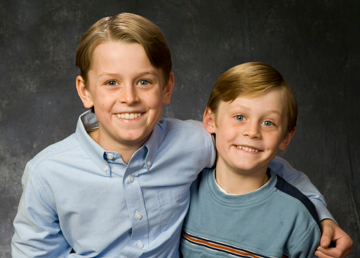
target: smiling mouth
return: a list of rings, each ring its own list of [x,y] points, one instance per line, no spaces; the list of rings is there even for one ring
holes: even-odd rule
[[[237,148],[248,152],[259,152],[260,150],[245,146],[236,146]]]
[[[141,113],[123,113],[115,115],[119,118],[127,120],[132,120],[137,118],[141,116]]]

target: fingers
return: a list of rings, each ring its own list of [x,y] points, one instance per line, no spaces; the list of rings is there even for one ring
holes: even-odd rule
[[[350,255],[350,254],[352,250],[351,248],[344,251],[341,249],[334,247],[336,248],[326,248],[318,247],[317,251],[315,252],[315,256],[317,256],[319,258],[345,258]]]
[[[335,231],[336,227],[338,227],[336,223],[332,221],[328,220],[325,220],[321,222],[322,226],[322,233],[320,241],[320,246],[324,248],[328,248],[331,243],[331,242],[334,238]]]
[[[342,252],[339,249],[335,248],[324,248],[320,246],[319,248],[318,246],[316,253],[315,251],[315,256],[317,256],[319,258],[342,258],[347,256],[342,256]]]
[[[323,220],[321,223],[323,232],[321,237],[320,244],[315,253],[316,256],[320,258],[345,258],[351,253],[352,249],[353,242],[351,238],[333,221],[329,220]]]

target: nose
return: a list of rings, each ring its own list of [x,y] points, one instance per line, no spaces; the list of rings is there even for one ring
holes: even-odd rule
[[[254,121],[250,121],[244,125],[243,132],[242,131],[243,136],[246,136],[252,139],[257,139],[261,138],[260,128],[260,124]]]
[[[134,85],[130,84],[125,84],[123,85],[122,86],[119,94],[119,102],[123,103],[127,105],[131,105],[139,101],[139,98],[137,94],[136,88]]]

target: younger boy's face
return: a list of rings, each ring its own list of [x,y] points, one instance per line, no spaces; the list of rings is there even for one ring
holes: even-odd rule
[[[258,97],[252,97],[240,96],[232,102],[221,102],[216,115],[205,112],[204,117],[204,124],[208,132],[216,134],[216,146],[218,154],[217,169],[221,170],[226,169],[238,173],[246,174],[256,172],[265,172],[270,162],[276,155],[279,149],[284,151],[290,142],[293,134],[286,133],[285,139],[284,137],[287,123],[281,92],[277,89],[273,89]]]
[[[161,70],[154,67],[150,62],[142,46],[136,43],[126,43],[118,41],[101,43],[95,48],[92,58],[91,68],[88,74],[88,84],[86,88],[83,79],[80,75],[77,79],[77,89],[85,107],[90,108],[94,106],[96,115],[99,122],[99,128],[96,141],[106,150],[117,151],[132,149],[136,150],[147,140],[156,124],[161,117],[162,109],[162,104],[169,104],[174,83],[172,73],[168,83],[164,86],[163,75]]]

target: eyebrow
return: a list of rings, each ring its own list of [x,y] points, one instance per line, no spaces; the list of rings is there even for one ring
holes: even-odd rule
[[[149,71],[141,72],[136,76],[149,75],[147,74],[152,75],[157,75],[157,74],[156,70],[147,70]]]
[[[281,117],[281,113],[279,111],[275,110],[270,110],[265,113],[275,113],[280,115]]]
[[[275,110],[267,110],[265,114],[267,115],[271,113],[275,113],[279,115],[280,117],[281,115],[281,113],[279,111]],[[238,106],[231,108],[231,110],[233,113],[232,109],[238,108],[242,108],[248,110],[249,110],[253,109],[243,105],[238,105]]]
[[[156,70],[145,70],[147,71],[140,72],[135,74],[134,77],[139,77],[147,75],[155,75],[156,77],[157,73]],[[105,72],[99,74],[98,77],[99,78],[101,79],[103,77],[109,77],[107,76],[114,77],[118,77],[120,75],[121,77],[121,74],[118,73],[108,72],[105,71]]]

